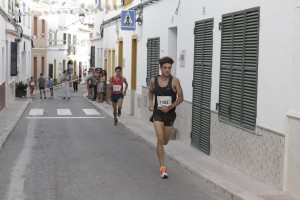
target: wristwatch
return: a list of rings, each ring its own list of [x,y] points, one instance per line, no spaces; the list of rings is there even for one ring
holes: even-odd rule
[[[172,105],[170,105],[168,107],[170,111],[172,109]]]

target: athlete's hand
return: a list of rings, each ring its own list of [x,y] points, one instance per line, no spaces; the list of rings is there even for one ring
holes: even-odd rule
[[[168,106],[162,106],[160,110],[164,113],[168,113],[170,110]]]
[[[126,92],[127,91],[123,92],[123,96],[126,96]]]
[[[153,112],[154,110],[154,106],[153,105],[149,105],[149,111]]]

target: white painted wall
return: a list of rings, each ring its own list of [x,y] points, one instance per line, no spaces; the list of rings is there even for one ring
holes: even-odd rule
[[[299,106],[300,98],[300,70],[299,66],[300,60],[300,53],[299,55],[300,47],[300,0],[294,0],[293,3],[293,32],[292,41],[293,39],[292,48],[292,55],[291,66],[289,71],[290,75],[289,84],[290,82],[289,93],[289,110],[288,117],[286,121],[286,140],[285,144],[286,148],[285,155],[285,170],[284,189],[285,191],[294,195],[300,198],[299,186],[300,188],[300,179],[299,181],[300,173],[299,169],[300,167],[300,160],[298,155],[300,144],[300,137],[299,133],[300,127],[300,104]]]
[[[100,38],[96,39],[91,41],[91,46],[95,46],[95,66],[104,69],[103,58],[103,52],[102,39]]]
[[[52,77],[54,78],[58,78],[59,76],[59,74],[63,75],[63,60],[66,59],[66,55],[64,50],[62,49],[48,49],[47,54],[47,65],[46,63],[47,69],[49,69],[49,64],[53,64],[53,70],[54,70],[54,62],[56,59],[56,77]],[[48,70],[46,75],[48,78]],[[54,71],[53,71],[53,75],[54,75]],[[67,61],[66,62],[67,64]]]
[[[91,40],[90,39],[89,32],[81,31],[77,30],[75,33],[77,36],[77,40],[80,41],[80,40],[85,41],[84,43],[78,43],[76,47],[76,53],[77,69],[79,66],[79,62],[82,62],[83,64],[83,66],[85,66],[89,67],[90,59],[91,44],[90,42],[85,42]],[[77,71],[78,73],[78,68]]]
[[[299,65],[300,61],[300,53],[299,55],[300,49],[300,0],[294,0],[293,3],[293,19],[292,24],[293,28],[292,45],[292,62],[290,70],[290,77],[289,104],[289,112],[292,113],[296,114],[300,114],[300,83],[300,69]]]

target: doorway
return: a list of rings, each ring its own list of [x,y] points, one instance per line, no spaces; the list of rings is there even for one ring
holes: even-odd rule
[[[53,77],[53,64],[49,64],[49,72],[48,77]]]
[[[177,27],[171,27],[173,28],[169,28],[168,35],[168,56],[170,56],[174,61],[173,65],[172,66],[172,75],[176,77],[177,60]]]
[[[135,108],[134,110],[135,104],[135,94],[137,87],[137,82],[136,84],[137,78],[137,36],[135,35],[133,36],[132,37],[132,48],[131,65],[131,97],[130,114],[132,116],[134,116],[134,114]]]

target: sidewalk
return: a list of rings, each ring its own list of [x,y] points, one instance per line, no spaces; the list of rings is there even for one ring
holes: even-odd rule
[[[8,105],[0,111],[0,153],[9,135],[12,131],[19,120],[21,116],[27,107],[29,103],[30,100],[26,98],[19,98],[21,99],[17,99],[12,103]]]
[[[300,200],[273,188],[268,185],[248,176],[229,166],[199,151],[192,147],[175,140],[171,140],[165,149],[167,155],[211,186],[216,189],[223,192],[225,197],[226,196],[233,200]],[[18,99],[13,103],[6,106],[0,113],[0,153],[7,139],[17,123],[20,117],[27,107],[30,101],[29,99]],[[153,126],[150,122],[145,122],[129,116],[129,114],[123,111],[122,115],[119,119],[119,123],[123,124],[127,128],[137,135],[141,136],[144,140],[154,146],[156,146],[156,138]],[[101,103],[88,100],[90,103],[112,116],[112,107],[105,103]]]

